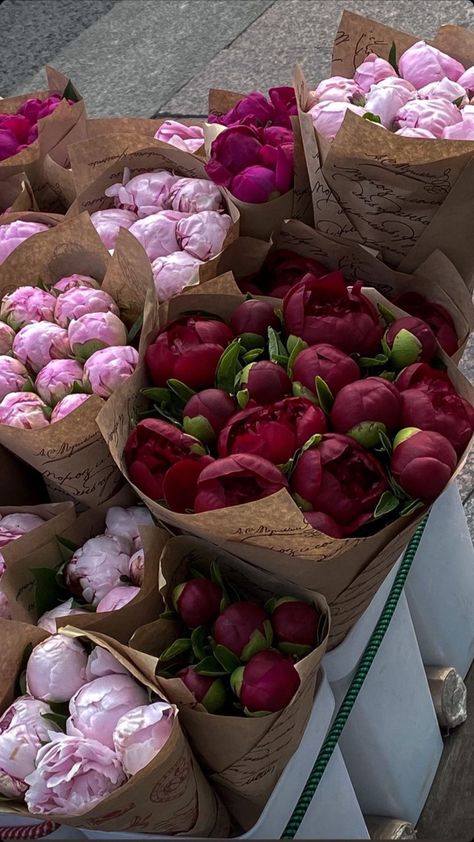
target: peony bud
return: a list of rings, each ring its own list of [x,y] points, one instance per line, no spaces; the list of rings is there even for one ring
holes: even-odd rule
[[[268,326],[277,329],[281,326],[273,306],[266,302],[253,299],[243,301],[233,312],[230,322],[230,326],[236,336],[244,334],[253,334],[257,337],[263,337],[266,341],[267,337]]]
[[[55,296],[39,287],[27,286],[20,286],[11,293],[4,296],[1,303],[0,312],[0,318],[16,331],[27,324],[44,321],[54,322]]]
[[[10,326],[3,322],[0,322],[0,355],[6,355],[10,353],[12,348],[12,344],[15,337],[15,331]]]
[[[314,606],[291,597],[285,597],[275,600],[270,612],[273,631],[276,644],[279,650],[288,654],[294,654],[301,658],[313,650],[316,645],[320,616]]]
[[[115,506],[111,507],[107,512],[105,522],[106,526],[105,533],[108,536],[114,536],[127,539],[134,550],[138,550],[142,547],[139,531],[140,525],[153,525],[153,520],[151,515],[146,507],[137,505],[126,508]]]
[[[226,699],[226,691],[224,683],[221,679],[207,676],[196,673],[193,667],[187,667],[178,672],[177,675],[183,682],[193,695],[197,702],[203,705],[209,713],[216,713],[224,706]]]
[[[442,435],[436,432],[420,430],[416,428],[406,428],[401,430],[394,439],[391,463],[391,471],[395,479],[399,484],[411,497],[420,499],[424,502],[429,503],[435,500],[447,484],[455,469],[457,462],[456,452],[449,441]]]
[[[474,91],[474,66],[470,66],[472,67],[467,68],[457,80],[457,83],[463,87],[466,91],[470,92]]]
[[[119,719],[125,714],[136,707],[147,704],[148,700],[147,692],[129,675],[121,675],[115,674],[98,678],[82,686],[70,701],[70,715],[66,725],[67,735],[72,736],[81,736],[98,741],[113,749],[113,733]]]
[[[10,393],[4,397],[0,403],[0,424],[17,427],[24,429],[36,429],[48,426],[49,422],[47,416],[47,406],[37,395],[31,392]]]
[[[440,50],[422,41],[418,41],[402,53],[398,62],[399,72],[401,76],[409,81],[418,89],[432,82],[440,80],[446,77],[451,80],[457,81],[465,71],[464,66],[459,62]]]
[[[446,99],[452,103],[456,103],[458,107],[467,104],[468,100],[464,87],[458,82],[453,81],[445,77],[440,80],[432,82],[424,86],[418,90],[418,98],[423,99],[438,99],[436,98]]]
[[[53,406],[72,391],[75,386],[83,388],[82,378],[83,376],[83,369],[81,365],[74,360],[68,360],[60,359],[49,362],[38,374],[35,383],[36,390],[42,399],[51,406]]]
[[[233,339],[233,333],[225,323],[212,319],[207,319],[197,316],[189,316],[175,322],[162,331],[148,348],[146,354],[146,361],[152,384],[158,386],[165,386],[168,379],[172,378],[182,381],[191,388],[196,390],[210,388],[213,384],[217,365],[224,350]]]
[[[129,676],[127,669],[107,650],[99,646],[95,646],[88,658],[86,669],[86,678],[87,682],[91,682],[96,678],[112,675],[116,675],[121,674]]]
[[[447,100],[443,99],[413,99],[399,109],[394,118],[394,122],[395,128],[402,128],[406,127],[427,129],[435,135],[435,137],[441,138],[446,127],[462,122],[462,118],[461,113],[457,107]]]
[[[139,549],[130,557],[129,577],[134,585],[140,588],[143,584],[144,578],[144,553],[143,549]]]
[[[70,599],[41,615],[36,624],[39,627],[44,629],[54,635],[57,630],[56,620],[62,619],[68,617],[72,617],[77,614],[90,613],[78,607],[73,607],[74,599],[71,597]]]
[[[17,334],[13,343],[13,355],[36,374],[53,359],[65,359],[71,356],[71,348],[69,343],[67,331],[55,324],[47,322],[39,322],[26,325]]]
[[[185,252],[178,251],[167,256],[158,258],[152,263],[152,269],[155,287],[160,302],[168,300],[169,298],[178,294],[186,287],[198,282],[198,268],[202,263],[202,261]]]
[[[223,204],[222,195],[218,187],[210,181],[204,179],[186,178],[179,178],[172,187],[169,193],[168,200],[168,204],[173,210],[185,213],[190,213],[194,214],[203,211],[219,211],[223,210]]]
[[[44,525],[44,519],[37,515],[29,513],[6,514],[0,521],[0,546],[4,546],[10,542],[19,538],[23,535],[39,527]],[[0,575],[4,573],[5,564],[2,558],[2,562]]]
[[[69,325],[67,333],[72,353],[80,359],[86,361],[95,351],[112,346],[124,346],[127,342],[127,332],[125,326],[118,316],[110,312],[100,312],[87,314],[73,321]]]
[[[226,647],[243,661],[247,661],[259,651],[270,648],[273,637],[272,627],[267,614],[261,605],[250,602],[236,602],[227,607],[216,619],[213,632],[216,643]]]
[[[92,277],[79,274],[71,274],[73,275],[63,277],[50,288],[60,294],[68,292],[73,289],[86,288],[91,288],[98,289],[100,284]]]
[[[105,195],[114,198],[115,206],[134,212],[141,218],[151,215],[164,209],[168,201],[170,190],[177,180],[176,176],[164,170],[141,174],[123,183],[117,183],[105,190]],[[124,171],[124,179],[130,172]]]
[[[84,403],[90,396],[89,394],[72,394],[66,396],[56,404],[51,415],[50,422],[52,423],[60,421]]]
[[[223,214],[216,211],[203,211],[181,219],[176,225],[176,237],[180,248],[186,251],[194,257],[203,261],[211,259],[222,251],[227,234],[232,224],[231,217],[227,214]]]
[[[337,395],[332,408],[330,416],[332,426],[335,432],[347,434],[366,447],[373,447],[379,445],[379,431],[386,432],[392,434],[397,430],[400,418],[401,404],[399,392],[393,384],[380,377],[369,377],[363,380],[359,380],[345,386]]]
[[[291,393],[291,382],[284,368],[275,362],[267,361],[258,361],[260,362],[251,363],[244,368],[240,376],[240,388],[247,390],[250,399],[255,401],[259,404],[267,404],[276,402],[282,399]]]
[[[106,399],[129,377],[133,374],[137,366],[139,358],[138,352],[131,345],[119,345],[115,347],[106,347],[92,353],[86,361],[84,367],[84,380],[86,385],[96,394]]]
[[[123,584],[121,584],[111,589],[99,602],[96,607],[96,613],[102,613],[119,610],[129,603],[137,596],[140,591],[139,587]]]
[[[120,232],[121,228],[129,229],[138,218],[136,214],[131,211],[113,208],[95,212],[91,214],[90,219],[101,239],[107,249],[115,249],[117,239]]]
[[[50,733],[58,730],[52,721],[45,719],[44,714],[50,714],[51,710],[48,704],[25,695],[17,698],[6,710],[0,720],[0,793],[4,796],[15,799],[21,799],[27,789],[25,778],[32,773],[35,768],[35,760],[42,743],[50,740]]]
[[[355,80],[340,76],[334,76],[320,81],[314,92],[310,92],[310,102],[313,105],[321,101],[342,101],[349,102],[354,101],[360,98],[361,102],[363,101],[363,92],[362,88]]]
[[[49,226],[39,223],[20,220],[16,220],[6,225],[0,225],[0,263],[1,265],[14,250],[18,246],[25,240],[36,234],[49,230]],[[0,142],[2,133],[1,124],[0,124]],[[1,147],[0,149],[0,160],[2,160]]]
[[[87,314],[94,313],[103,313],[110,312],[119,315],[119,309],[111,295],[100,289],[96,290],[85,287],[79,287],[60,294],[56,300],[54,314],[54,320],[62,327],[67,328],[71,321]]]
[[[354,82],[364,91],[369,91],[371,87],[385,79],[393,77],[397,77],[397,73],[389,62],[373,53],[369,53],[365,59],[356,69],[354,75]]]
[[[146,252],[150,262],[178,251],[180,247],[177,238],[177,224],[182,218],[187,219],[189,215],[169,210],[163,210],[139,220],[130,227],[130,232],[141,244]]]
[[[360,378],[360,370],[354,359],[334,346],[320,343],[304,349],[297,356],[293,365],[293,380],[300,383],[316,395],[315,378],[319,377],[323,379],[334,396],[345,386]]]
[[[390,129],[394,119],[399,109],[412,99],[416,98],[416,89],[408,82],[397,77],[390,77],[372,86],[366,97],[365,106],[366,111],[379,117],[383,126]]]
[[[26,673],[27,689],[31,695],[43,701],[52,702],[67,702],[86,682],[85,670],[87,661],[87,654],[81,643],[77,641],[58,634],[53,635],[35,646],[28,660]]]
[[[155,133],[154,138],[159,141],[166,142],[184,151],[195,153],[204,145],[204,129],[200,126],[188,126],[174,120],[165,120]]]
[[[328,102],[324,101],[313,106],[309,111],[315,129],[325,138],[330,141],[334,139],[342,124],[347,111],[349,110],[362,117],[366,113],[366,109],[362,107],[354,105],[348,102]]]
[[[183,410],[183,429],[187,433],[206,443],[213,442],[236,410],[235,402],[229,394],[219,389],[207,389],[192,396],[186,404]]]
[[[213,581],[203,578],[196,578],[180,584],[175,587],[172,594],[173,606],[180,616],[185,625],[191,628],[210,625],[219,614],[224,604],[224,595],[221,587]]]
[[[0,400],[10,393],[20,391],[27,387],[30,382],[29,376],[25,367],[20,361],[9,356],[1,355],[0,358]]]
[[[115,751],[128,777],[136,774],[150,763],[163,748],[171,734],[177,711],[176,707],[165,702],[156,702],[151,704],[137,707],[122,716],[118,721],[113,733],[113,739]]]
[[[462,112],[462,122],[452,125],[447,126],[443,129],[442,136],[443,139],[454,140],[474,140],[474,116],[472,113],[466,114]]]
[[[120,577],[128,575],[130,557],[129,553],[124,551],[124,546],[130,547],[130,543],[124,539],[102,535],[87,540],[81,549],[76,550],[64,570],[66,585],[72,593],[83,597],[86,601],[96,606],[110,590],[120,584]]]
[[[438,347],[436,337],[427,323],[416,317],[406,316],[398,319],[390,325],[385,334],[385,341],[390,353],[390,361],[395,367],[400,369],[417,362],[430,362],[434,356]]]
[[[300,685],[300,678],[293,664],[283,655],[272,650],[256,653],[246,666],[237,668],[231,675],[231,686],[234,693],[240,700],[247,715],[276,712],[286,707],[291,701]]]

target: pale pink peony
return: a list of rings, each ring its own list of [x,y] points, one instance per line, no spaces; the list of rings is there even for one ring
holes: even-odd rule
[[[27,286],[20,286],[11,293],[4,296],[0,308],[0,318],[15,330],[31,323],[45,321],[54,322],[55,296],[39,287]]]
[[[56,620],[57,620],[67,617],[72,617],[78,614],[84,614],[89,612],[73,606],[74,599],[71,597],[70,599],[43,614],[37,621],[36,625],[44,629],[52,634],[55,634],[57,630]]]
[[[308,112],[311,116],[314,127],[320,134],[328,140],[333,140],[342,124],[347,111],[349,110],[362,117],[368,110],[364,107],[356,106],[346,102],[330,102],[324,101],[313,106]]]
[[[120,311],[116,303],[110,294],[100,289],[91,289],[83,287],[69,290],[68,292],[59,295],[55,302],[54,319],[61,327],[67,328],[71,321],[87,314],[102,312],[111,312],[118,316]]]
[[[32,698],[28,694],[17,698],[6,710],[0,720],[0,794],[16,799],[22,798],[27,788],[25,778],[34,770],[37,753],[43,742],[48,742],[50,738],[48,732],[54,732],[58,730],[54,723],[44,718],[43,714],[52,713],[49,705],[44,702]]]
[[[49,230],[49,226],[39,223],[20,220],[17,220],[4,225],[0,225],[0,264],[4,262],[6,259],[14,250],[18,246],[24,241],[35,234]]]
[[[82,388],[83,368],[77,361],[70,359],[65,360],[52,360],[38,373],[35,383],[36,390],[40,396],[48,405],[53,406],[70,393],[75,386]]]
[[[171,210],[163,210],[139,220],[131,226],[130,231],[142,245],[146,252],[148,257],[151,262],[157,258],[163,256],[167,255],[180,249],[176,238],[176,227],[179,220],[189,217],[188,215]]]
[[[109,748],[95,740],[78,737],[65,736],[61,734],[38,752],[36,769],[29,774],[26,782],[29,787],[25,796],[25,801],[30,812],[38,815],[61,814],[72,816],[79,816],[89,810],[122,785],[125,781],[125,776],[121,765],[114,752]]]
[[[468,99],[465,90],[462,85],[445,77],[440,80],[432,82],[419,89],[418,94],[418,98],[423,99],[446,99],[459,107],[467,103]]]
[[[204,261],[208,260],[216,256],[222,250],[226,236],[232,224],[232,220],[228,214],[224,214],[214,211],[202,211],[179,221],[176,226],[176,235],[180,248],[186,251],[194,257]]]
[[[31,531],[45,524],[44,518],[32,513],[24,513],[15,513],[6,515],[0,519],[0,547],[4,546],[12,541],[16,540]],[[2,557],[2,567],[0,575],[4,573],[4,561]]]
[[[129,674],[126,668],[109,652],[100,646],[95,646],[88,658],[86,669],[86,677],[88,682],[100,677],[111,675],[123,674],[128,676]]]
[[[366,112],[372,113],[380,117],[381,122],[386,128],[390,128],[395,116],[399,109],[409,101],[416,97],[416,90],[408,81],[395,77],[389,77],[372,86],[366,97],[365,106]]]
[[[101,535],[90,539],[80,549],[76,550],[64,570],[66,585],[73,594],[83,597],[85,601],[96,606],[109,590],[120,584],[121,577],[128,576],[130,557],[130,542],[125,538]]]
[[[471,141],[474,140],[474,114],[467,114],[463,117],[462,122],[444,128],[442,135],[442,139],[457,140],[467,140]]]
[[[84,365],[84,378],[85,382],[92,392],[104,398],[108,398],[136,369],[139,358],[138,352],[131,346],[108,347],[97,351],[90,356]]]
[[[419,138],[435,138],[435,135],[430,131],[428,129],[420,128],[404,127],[404,128],[396,130],[395,134],[406,137]]]
[[[354,82],[364,91],[368,91],[373,84],[377,84],[384,79],[397,76],[396,71],[389,62],[373,53],[370,53],[354,72]]]
[[[15,332],[10,326],[3,322],[0,322],[0,355],[6,355],[10,353],[12,348],[12,344],[15,336]]]
[[[19,392],[31,383],[26,367],[18,360],[6,355],[0,355],[0,400],[8,394],[12,392]]]
[[[87,314],[70,323],[67,331],[71,349],[74,355],[81,360],[85,361],[98,350],[112,346],[124,346],[127,342],[127,331],[125,325],[118,316],[110,312],[100,312]]]
[[[105,534],[118,537],[124,537],[129,541],[132,546],[133,550],[141,549],[142,545],[138,528],[142,525],[153,525],[153,519],[148,509],[144,506],[133,506],[126,508],[116,506],[112,506],[107,512],[105,521],[106,525]]]
[[[64,419],[68,415],[84,403],[90,396],[89,394],[82,394],[73,394],[67,395],[58,402],[54,408],[50,420],[51,423],[57,422]]]
[[[35,698],[48,702],[67,702],[86,682],[85,672],[87,661],[87,654],[82,644],[78,641],[59,634],[54,634],[35,646],[28,660],[26,674],[27,690]]]
[[[146,690],[141,686],[129,675],[114,674],[95,679],[82,687],[72,698],[70,702],[70,715],[66,725],[67,734],[71,736],[81,736],[96,740],[113,749],[113,733],[119,718],[135,707],[147,704],[148,698]]]
[[[174,720],[177,715],[177,708],[165,702],[157,702],[134,708],[119,719],[113,733],[113,741],[116,754],[121,762],[126,775],[130,777],[138,772],[150,763],[165,745],[172,732]]]
[[[7,394],[0,403],[0,424],[17,427],[25,429],[35,429],[48,426],[49,422],[47,415],[48,408],[44,402],[35,393],[29,392]]]
[[[444,77],[456,81],[465,71],[464,65],[443,52],[423,41],[419,41],[403,52],[398,61],[398,67],[400,75],[409,81],[418,89],[423,87],[431,82],[439,81]]]
[[[127,168],[124,172],[124,183],[116,183],[105,190],[106,196],[113,197],[115,206],[134,212],[141,218],[162,210],[166,207],[169,192],[178,177],[164,170],[142,174],[128,180],[129,172]]]
[[[356,81],[352,79],[340,76],[334,76],[323,80],[318,84],[315,90],[309,93],[311,105],[324,101],[340,101],[351,102],[354,97],[356,101],[361,100],[358,104],[362,104],[364,99],[364,91]]]
[[[96,608],[96,613],[102,613],[119,610],[122,608],[134,599],[140,591],[140,588],[132,585],[121,584],[112,589],[101,599]]]
[[[218,187],[213,182],[203,179],[188,178],[184,177],[178,179],[171,188],[168,199],[168,204],[173,210],[185,213],[197,213],[201,211],[208,210],[218,211],[223,210],[223,200],[222,195]]]
[[[115,249],[116,241],[121,228],[129,229],[132,224],[138,219],[136,213],[118,208],[113,208],[95,212],[91,214],[91,221],[98,233],[103,243],[108,250]]]
[[[59,280],[52,286],[52,290],[54,290],[58,293],[64,293],[74,289],[82,288],[86,287],[91,288],[100,288],[98,283],[93,277],[79,274],[73,274],[69,276],[66,276]]]
[[[130,558],[129,576],[133,584],[140,588],[143,583],[144,579],[144,553],[143,549],[138,549]]]
[[[442,136],[443,130],[446,126],[453,125],[462,121],[461,113],[458,108],[448,101],[443,99],[435,99],[431,100],[412,100],[405,105],[401,107],[395,116],[394,123],[395,127],[402,128],[406,127],[415,128],[425,128],[432,132],[438,138]]]
[[[55,324],[47,322],[40,322],[26,325],[17,334],[13,343],[13,355],[36,374],[52,360],[70,358],[72,354],[67,331]]]
[[[462,86],[465,90],[470,92],[474,90],[474,65],[465,70],[463,74],[457,79],[457,83]]]
[[[186,252],[176,252],[166,257],[158,258],[152,263],[152,268],[155,287],[159,301],[164,301],[175,295],[179,294],[183,289],[192,283],[198,283],[199,279],[197,268],[204,262],[194,257]]]
[[[194,153],[204,145],[204,129],[200,126],[188,126],[173,120],[165,120],[155,133],[154,138],[159,141],[166,142],[184,151]]]

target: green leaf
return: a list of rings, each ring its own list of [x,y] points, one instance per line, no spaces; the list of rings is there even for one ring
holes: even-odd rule
[[[239,406],[242,410],[246,408],[249,400],[249,394],[247,389],[242,389],[237,392],[236,395],[237,402]]]
[[[192,630],[191,637],[191,644],[194,655],[199,661],[205,658],[207,654],[206,650],[207,638],[207,633],[204,626],[200,626]]]
[[[284,327],[284,317],[282,308],[276,308],[274,311],[282,326]]]
[[[371,112],[366,112],[361,116],[363,117],[361,118],[374,123],[381,124],[381,120],[379,116]]]
[[[464,97],[464,95],[461,95],[461,96],[454,100],[453,103],[457,108],[461,107]]]
[[[256,348],[246,352],[242,357],[242,361],[247,365],[256,360],[265,353],[263,348]]]
[[[240,345],[247,351],[253,350],[257,348],[261,348],[263,341],[263,337],[258,334],[252,333],[244,333],[239,335]]]
[[[326,382],[320,377],[316,375],[315,382],[316,393],[321,407],[326,414],[330,414],[334,400],[332,393]]]
[[[376,367],[385,365],[388,361],[388,357],[384,354],[378,354],[374,357],[360,357],[357,361],[360,367],[365,368]]]
[[[281,597],[274,596],[266,601],[264,605],[264,608],[266,612],[267,612],[270,616],[276,604],[280,598]]]
[[[86,387],[82,381],[74,380],[71,389],[70,394],[78,394],[91,393],[91,389]]]
[[[200,661],[200,662],[193,666],[194,671],[199,674],[211,677],[225,675],[227,671],[221,667],[217,660],[212,656],[207,656]]]
[[[179,616],[176,611],[170,610],[169,611],[165,611],[160,614],[160,619],[167,620],[177,620]]]
[[[423,506],[423,502],[417,499],[410,500],[401,510],[399,515],[402,517],[406,517],[412,514],[417,510]]]
[[[66,724],[68,717],[67,715],[58,714],[53,712],[41,712],[41,717],[46,720],[51,722],[58,727],[64,733],[66,733]]]
[[[131,327],[128,333],[127,340],[127,344],[131,344],[140,332],[142,328],[143,324],[143,313],[141,313]]]
[[[395,322],[397,318],[393,312],[382,303],[378,303],[377,307],[380,314],[388,326]]]
[[[172,409],[168,410],[163,404],[159,406],[157,404],[153,404],[156,413],[172,424],[180,429],[184,428],[183,427],[182,423],[178,420],[177,415],[181,416],[182,413],[177,410],[173,407]]]
[[[42,568],[37,567],[30,570],[34,580],[35,596],[35,608],[38,616],[40,616],[57,605],[58,601],[58,584],[56,578],[56,569]]]
[[[214,656],[227,673],[232,673],[240,664],[239,658],[225,646],[218,644],[213,647]]]
[[[287,347],[289,351],[289,356],[287,368],[288,374],[292,379],[294,362],[301,351],[308,347],[307,343],[303,340],[299,338],[294,336],[289,336],[287,343]]]
[[[301,449],[301,453],[305,452],[313,447],[318,445],[321,441],[322,437],[322,434],[313,434],[304,444]]]
[[[235,378],[242,367],[239,361],[239,356],[241,352],[241,347],[238,340],[234,340],[224,351],[220,358],[217,368],[215,378],[216,388],[221,389],[230,394],[234,394],[235,384]]]
[[[390,472],[387,473],[389,484],[395,496],[396,496],[401,500],[405,501],[409,498],[405,491],[401,487],[396,481]]]
[[[92,339],[82,344],[75,346],[74,351],[76,359],[81,363],[83,363],[93,354],[97,351],[103,349],[105,346],[103,342],[99,340]]]
[[[328,631],[329,619],[327,614],[321,614],[320,616],[317,633],[317,643],[320,644],[325,638]]]
[[[141,390],[141,394],[145,397],[153,401],[161,403],[169,401],[171,398],[171,393],[167,388],[163,387],[146,387]]]
[[[288,364],[288,354],[285,347],[282,342],[279,335],[272,327],[268,327],[268,339],[269,357],[271,361],[286,365]]]
[[[160,657],[160,661],[169,661],[190,650],[192,646],[190,638],[178,638],[168,647],[161,653]]]
[[[386,490],[381,496],[378,502],[374,512],[374,518],[379,518],[390,513],[398,508],[400,502],[398,498],[390,492]]]
[[[56,541],[61,557],[63,564],[69,562],[74,554],[80,547],[74,542],[70,541],[63,536],[55,536]]]
[[[387,434],[383,431],[379,429],[379,438],[381,446],[388,456],[391,456],[392,452],[392,444],[390,439]]]
[[[389,52],[388,61],[391,65],[397,74],[399,75],[398,65],[397,64],[396,45],[394,41],[393,41]]]
[[[27,694],[26,674],[26,670],[27,669],[23,670],[19,676],[18,680],[18,684],[20,689],[20,694],[23,695]]]
[[[80,99],[79,95],[71,81],[69,80],[62,94],[62,98],[68,99],[74,102],[78,102]]]
[[[185,405],[189,400],[192,397],[196,394],[195,391],[182,382],[173,378],[167,379],[167,385],[174,395]]]
[[[19,692],[14,695],[24,695],[26,692],[26,669],[29,658],[33,649],[32,643],[30,642],[25,645],[20,661],[19,667],[17,684],[19,688]]]
[[[196,578],[205,579],[207,578],[205,574],[204,574],[197,568],[191,565],[188,565],[188,571],[192,578]]]
[[[219,585],[224,591],[226,587],[220,567],[217,561],[213,559],[210,565],[210,577],[213,582]]]

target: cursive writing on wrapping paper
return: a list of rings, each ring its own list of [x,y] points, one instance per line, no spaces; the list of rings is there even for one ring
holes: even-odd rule
[[[378,55],[382,55],[386,53],[389,45],[386,40],[377,37],[373,34],[369,32],[363,32],[354,42],[352,64],[354,71],[370,53],[374,52]],[[347,53],[347,47],[351,45],[352,41],[352,36],[341,29],[337,33],[334,44],[332,56],[332,63],[340,62],[344,59],[338,55],[338,50],[342,47],[342,54]]]

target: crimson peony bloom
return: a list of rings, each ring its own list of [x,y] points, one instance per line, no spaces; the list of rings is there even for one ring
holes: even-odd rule
[[[235,454],[215,461],[204,468],[197,480],[197,492],[194,508],[197,513],[252,502],[266,497],[288,486],[287,480],[278,468],[267,460],[260,457],[248,454]]]
[[[452,356],[458,349],[458,340],[453,320],[448,310],[441,305],[430,301],[418,293],[412,292],[408,292],[400,295],[393,299],[393,303],[411,315],[423,320],[428,324],[435,335],[441,347],[448,355]]]
[[[300,678],[294,666],[288,658],[277,652],[272,650],[256,653],[245,667],[239,667],[231,675],[231,686],[234,692],[239,698],[244,708],[244,712],[249,714],[275,712],[283,709],[288,705],[298,689],[300,684]]]
[[[435,500],[445,487],[454,471],[457,463],[457,455],[449,441],[442,435],[436,432],[419,430],[415,428],[407,428],[400,431],[395,439],[391,465],[392,474],[403,490],[413,498],[418,498],[424,502],[431,502]]]
[[[306,388],[316,394],[315,381],[316,376],[321,377],[326,383],[334,396],[345,386],[360,378],[360,370],[355,360],[334,346],[322,343],[308,347],[299,353],[293,365],[293,380],[299,382]]]
[[[331,411],[331,423],[335,432],[349,434],[365,446],[375,446],[378,442],[378,430],[392,434],[398,429],[400,416],[401,405],[400,394],[394,385],[382,377],[369,377],[363,380],[358,380],[345,386],[337,395]]]
[[[233,339],[232,331],[225,323],[215,320],[202,318],[197,315],[179,319],[167,327],[148,348],[146,354],[146,361],[152,382],[155,386],[164,386],[169,378],[178,379],[194,389],[213,387],[215,371],[219,360],[225,348]]]

